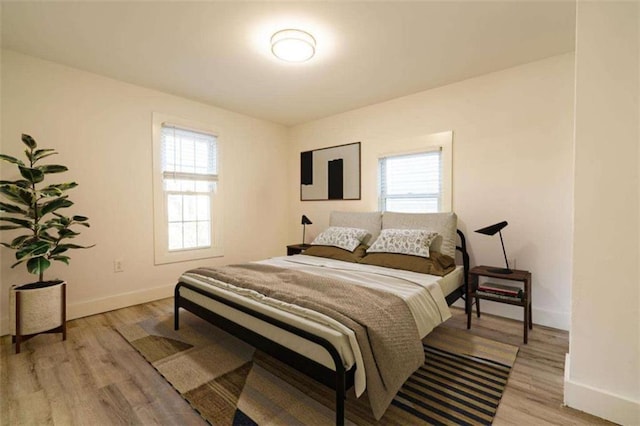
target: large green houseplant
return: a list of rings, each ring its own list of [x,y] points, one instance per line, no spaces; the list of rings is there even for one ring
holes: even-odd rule
[[[0,230],[24,230],[22,234],[15,237],[9,242],[1,242],[2,246],[15,250],[16,261],[11,267],[25,263],[29,273],[38,275],[38,283],[44,282],[44,271],[50,267],[52,261],[59,261],[68,264],[70,259],[67,252],[71,249],[82,249],[91,247],[69,243],[68,240],[76,237],[80,234],[70,228],[76,225],[89,227],[88,217],[76,215],[70,217],[62,215],[59,211],[74,205],[65,192],[77,186],[75,182],[52,184],[43,183],[48,175],[67,171],[67,166],[52,164],[39,165],[41,160],[57,153],[52,149],[37,149],[37,143],[30,135],[22,134],[22,141],[25,146],[26,162],[8,155],[0,154],[0,159],[17,166],[21,178],[13,181],[0,180],[0,194],[10,202],[0,202],[0,221],[7,223],[0,226]]]
[[[55,260],[68,264],[70,259],[68,251],[74,249],[92,248],[68,242],[80,234],[71,227],[81,226],[89,227],[88,218],[84,216],[66,216],[60,213],[64,209],[71,207],[73,203],[65,192],[76,187],[78,183],[72,182],[52,184],[44,182],[49,175],[68,171],[66,166],[54,164],[40,164],[41,160],[58,153],[51,149],[38,149],[36,141],[30,135],[22,134],[22,141],[25,147],[26,162],[9,155],[0,154],[0,159],[17,167],[20,178],[16,180],[0,180],[0,195],[9,202],[0,201],[0,230],[21,231],[8,242],[0,242],[2,246],[14,250],[16,261],[11,267],[26,264],[27,271],[38,276],[38,282],[12,286],[10,290],[10,327],[16,347],[16,354],[20,352],[21,342],[40,333],[47,332],[60,332],[66,340],[66,282],[60,280],[44,281],[44,273]]]

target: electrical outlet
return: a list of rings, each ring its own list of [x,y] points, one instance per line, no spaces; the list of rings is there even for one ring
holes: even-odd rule
[[[121,259],[117,259],[113,261],[114,267],[114,272],[122,272],[124,271],[123,260]]]
[[[509,258],[508,260],[510,269],[517,269],[516,262],[516,258]]]

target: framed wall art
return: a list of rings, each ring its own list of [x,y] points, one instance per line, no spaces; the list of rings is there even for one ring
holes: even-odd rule
[[[359,200],[361,196],[361,176],[360,169],[361,163],[360,142],[301,152],[300,157],[300,200],[305,201],[332,200]]]

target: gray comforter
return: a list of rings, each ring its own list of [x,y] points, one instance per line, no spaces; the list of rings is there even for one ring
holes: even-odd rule
[[[272,298],[314,310],[335,319],[354,331],[363,357],[367,383],[367,392],[373,415],[377,420],[381,417],[404,382],[424,361],[424,353],[415,321],[407,305],[401,298],[386,292],[351,284],[337,279],[313,275],[298,271],[252,263],[218,268],[199,268],[186,272],[205,276],[240,287],[251,289]]]

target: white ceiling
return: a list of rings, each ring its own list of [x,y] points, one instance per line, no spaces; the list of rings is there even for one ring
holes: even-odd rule
[[[293,125],[573,50],[575,26],[575,2],[510,1],[423,2],[183,2],[2,2],[2,47],[136,84],[160,90],[248,115],[287,125]],[[276,30],[294,27],[313,33],[317,41],[317,55],[305,64],[284,63],[271,56],[269,39]]]

